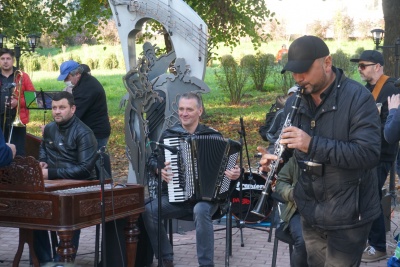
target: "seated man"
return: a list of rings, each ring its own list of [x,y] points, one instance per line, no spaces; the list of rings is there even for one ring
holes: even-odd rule
[[[300,267],[304,267],[308,266],[307,261],[307,254],[305,244],[302,233],[301,222],[300,216],[293,198],[293,191],[296,183],[300,174],[300,170],[298,165],[294,156],[289,159],[289,160],[282,168],[279,173],[276,184],[275,191],[287,202],[281,214],[281,218],[286,224],[285,229],[288,227],[291,235],[294,241],[294,249],[291,255],[291,266],[294,267],[298,266]]]
[[[54,121],[46,125],[44,129],[43,140],[40,148],[39,159],[43,174],[44,179],[79,179],[83,180],[88,179],[96,179],[95,164],[97,149],[97,142],[92,130],[74,115],[76,109],[73,95],[65,91],[55,94],[52,101],[52,114]],[[40,262],[48,262],[52,260],[50,244],[47,231],[34,231],[34,248]],[[74,231],[73,244],[78,250],[80,230]]]
[[[198,262],[200,266],[214,266],[214,237],[212,219],[213,214],[217,211],[219,204],[207,201],[201,201],[196,203],[186,202],[170,203],[166,194],[167,184],[172,178],[170,162],[165,162],[165,166],[161,171],[161,177],[163,181],[163,192],[161,208],[162,213],[162,217],[166,219],[184,217],[182,216],[193,215],[196,229],[196,239]],[[196,134],[203,134],[221,135],[217,131],[199,123],[203,108],[201,97],[193,93],[185,93],[180,97],[178,111],[180,122],[171,128],[165,131],[160,138],[161,142],[166,138],[171,137],[181,137]],[[158,241],[158,199],[154,200],[145,205],[145,211],[143,214],[143,219],[153,250],[156,254],[156,258],[161,257],[162,261],[163,267],[168,267],[173,266],[173,251],[164,228],[161,228],[161,240]],[[240,168],[236,166],[232,169],[225,171],[227,177],[234,180],[238,179],[240,175]],[[153,155],[150,159],[151,164],[156,172],[157,160],[157,156]],[[158,244],[160,244],[161,255],[158,255]],[[163,153],[164,149],[160,149],[159,153]]]

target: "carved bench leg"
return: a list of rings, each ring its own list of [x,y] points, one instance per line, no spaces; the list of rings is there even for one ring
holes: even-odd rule
[[[73,246],[72,242],[73,232],[75,231],[57,231],[60,240],[60,244],[57,250],[57,252],[60,256],[60,261],[63,262],[73,262],[74,260],[73,256],[76,252],[76,250]]]
[[[125,228],[125,239],[126,243],[127,261],[127,266],[130,267],[135,267],[135,263],[136,257],[137,248],[138,236],[140,232],[138,226],[137,227],[137,222],[139,215],[140,214],[135,214],[137,215],[132,215],[127,217],[127,224]]]
[[[29,251],[32,261],[34,267],[38,267],[40,266],[37,257],[33,248],[33,230],[29,229],[20,228],[19,231],[19,242],[17,252],[14,258],[13,265],[13,267],[18,267],[23,251],[25,242],[26,244],[27,242],[29,249]]]

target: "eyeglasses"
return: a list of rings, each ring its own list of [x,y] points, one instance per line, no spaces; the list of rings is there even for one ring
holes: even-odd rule
[[[377,64],[378,63],[366,64],[360,63],[359,65],[358,63],[358,68],[362,69],[360,70],[366,70],[364,69],[368,66],[372,66]]]

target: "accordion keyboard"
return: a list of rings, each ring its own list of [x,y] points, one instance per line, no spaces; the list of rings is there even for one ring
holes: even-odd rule
[[[165,161],[170,163],[171,169],[172,167],[173,178],[168,184],[168,190],[169,202],[184,202],[187,198],[185,193],[184,188],[180,182],[182,179],[182,174],[179,168],[179,162],[178,154],[174,154],[167,149],[164,150],[165,156]],[[180,138],[164,138],[164,144],[173,147],[180,147]]]

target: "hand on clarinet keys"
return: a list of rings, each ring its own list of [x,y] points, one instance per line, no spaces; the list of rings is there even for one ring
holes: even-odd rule
[[[261,153],[261,157],[259,162],[260,166],[259,171],[268,173],[270,169],[269,167],[272,161],[277,159],[279,158],[275,155],[268,152],[266,148],[259,146],[257,147],[257,151]]]
[[[172,180],[173,176],[172,169],[170,165],[170,162],[165,162],[165,167],[162,169],[161,173],[163,174],[161,175],[162,179],[163,180],[168,183]]]
[[[307,153],[311,141],[311,137],[307,133],[300,129],[294,126],[290,126],[282,130],[281,138],[280,143],[284,145],[288,148],[292,148],[297,149],[305,153]]]

